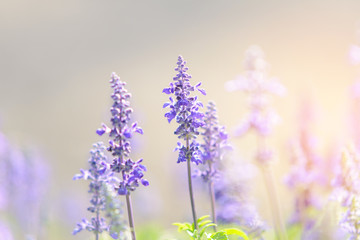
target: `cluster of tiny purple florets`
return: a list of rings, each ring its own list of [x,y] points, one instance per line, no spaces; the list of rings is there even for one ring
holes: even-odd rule
[[[205,113],[203,129],[205,131],[201,134],[203,135],[204,142],[201,146],[203,150],[202,159],[204,164],[208,163],[209,168],[205,170],[201,173],[202,178],[206,181],[211,181],[217,174],[217,170],[215,165],[222,159],[224,152],[225,148],[230,148],[227,142],[228,138],[228,135],[225,131],[225,127],[220,125],[219,125],[216,106],[215,107],[215,103],[210,101],[207,106],[207,110]]]
[[[92,220],[90,222],[84,218],[77,226],[72,233],[75,234],[85,229],[89,231],[93,231],[95,233],[100,233],[109,229],[106,223],[104,218],[100,217],[100,212],[104,211],[105,209],[106,200],[103,193],[105,186],[109,184],[111,185],[116,183],[120,180],[113,176],[113,172],[110,170],[110,166],[107,161],[107,158],[104,152],[107,148],[101,142],[93,144],[93,148],[90,152],[91,156],[88,161],[90,166],[89,170],[82,170],[81,168],[81,173],[74,176],[73,179],[76,180],[78,179],[91,180],[89,187],[89,193],[93,194],[90,201],[91,205],[87,210],[96,215],[90,219]]]
[[[145,186],[149,185],[149,182],[143,178],[144,174],[142,173],[147,170],[144,165],[141,164],[142,159],[135,162],[130,159],[129,156],[131,151],[130,140],[134,132],[137,133],[143,134],[142,129],[138,126],[136,122],[130,125],[130,117],[133,110],[131,109],[129,100],[131,95],[125,88],[126,83],[121,81],[119,77],[114,73],[113,73],[110,81],[113,92],[111,96],[114,102],[111,108],[111,122],[112,126],[110,127],[102,123],[102,128],[97,130],[97,134],[101,136],[105,133],[108,133],[110,138],[108,150],[113,156],[113,162],[111,165],[111,169],[115,172],[122,174],[122,178],[117,189],[119,195],[125,195],[130,194],[130,191],[134,191],[141,183]]]
[[[194,86],[190,85],[190,80],[191,76],[187,73],[188,67],[186,67],[186,62],[180,55],[178,58],[177,67],[174,69],[179,73],[173,78],[174,82],[171,82],[168,88],[163,89],[163,93],[170,95],[170,94],[174,94],[175,98],[170,97],[170,102],[164,103],[163,108],[169,107],[171,109],[165,115],[169,123],[175,118],[179,126],[175,131],[174,134],[186,141],[186,146],[184,146],[180,143],[178,143],[178,147],[174,150],[179,150],[179,154],[178,163],[187,161],[188,159],[197,164],[202,163],[201,156],[202,155],[198,144],[195,140],[196,136],[200,134],[199,130],[204,124],[203,120],[204,114],[199,111],[199,108],[203,107],[202,103],[197,100],[197,96],[190,96],[193,91],[197,90],[204,95],[206,95],[205,90],[199,89],[200,83]]]

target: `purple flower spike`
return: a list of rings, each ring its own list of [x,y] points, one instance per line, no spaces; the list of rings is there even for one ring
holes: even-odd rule
[[[236,135],[242,135],[251,130],[255,130],[258,135],[263,136],[268,136],[271,132],[273,126],[279,122],[279,117],[270,107],[269,99],[270,95],[276,95],[280,96],[284,95],[286,91],[285,87],[278,82],[276,78],[271,78],[267,77],[267,69],[268,65],[264,58],[264,53],[258,46],[252,46],[246,51],[245,68],[245,73],[236,79],[226,83],[225,88],[229,91],[234,91],[236,90],[246,92],[249,96],[249,104],[250,112],[239,125],[236,131]]]
[[[164,103],[163,108],[171,108],[165,115],[169,123],[174,119],[175,119],[179,126],[174,133],[178,138],[183,139],[188,142],[187,146],[182,146],[175,149],[179,151],[178,163],[185,162],[189,159],[196,164],[202,163],[201,156],[201,152],[199,149],[199,145],[195,140],[196,136],[200,134],[199,130],[204,124],[203,117],[204,119],[204,114],[198,111],[202,107],[202,103],[198,101],[196,96],[191,96],[191,93],[196,90],[205,95],[205,91],[199,88],[201,84],[200,82],[193,87],[190,83],[191,76],[187,73],[188,69],[186,66],[186,61],[179,55],[176,69],[177,75],[173,78],[174,82],[169,83],[169,87],[164,89],[162,93],[169,94],[174,94],[175,100],[170,97],[170,102]]]
[[[179,155],[177,163],[184,162],[188,163],[187,164],[188,179],[190,198],[193,218],[194,228],[198,230],[197,220],[194,200],[191,179],[191,162],[197,165],[202,163],[202,154],[199,148],[201,146],[196,141],[196,136],[200,134],[199,130],[204,124],[203,120],[204,116],[199,110],[203,105],[197,100],[197,96],[192,96],[192,92],[196,90],[205,95],[205,91],[198,88],[202,83],[198,83],[195,87],[190,84],[191,76],[187,73],[188,69],[184,60],[180,55],[178,58],[177,66],[175,70],[177,73],[173,80],[169,85],[169,87],[164,89],[162,93],[169,94],[174,94],[174,100],[170,97],[170,102],[164,103],[163,108],[169,108],[170,110],[165,115],[169,123],[170,123],[174,118],[179,125],[174,134],[185,141],[185,144],[178,143],[178,146],[174,149],[179,151]]]
[[[74,180],[80,179],[89,180],[91,181],[89,185],[89,191],[87,191],[93,195],[90,201],[91,205],[86,209],[90,212],[95,214],[95,217],[91,218],[91,222],[84,218],[80,223],[79,222],[73,232],[74,235],[78,233],[83,230],[92,231],[96,235],[104,231],[109,231],[112,225],[107,225],[104,218],[100,217],[100,212],[109,211],[108,208],[107,203],[109,200],[109,191],[114,191],[115,186],[119,181],[114,175],[110,168],[110,164],[108,164],[106,155],[104,153],[106,149],[102,142],[93,144],[93,148],[90,152],[91,156],[88,162],[90,166],[89,170],[81,170],[81,173],[74,176]],[[112,217],[109,221],[113,222]],[[121,211],[118,208],[117,211]]]
[[[108,133],[110,138],[108,151],[112,153],[113,161],[110,168],[115,172],[122,172],[122,180],[121,180],[117,191],[119,195],[126,195],[135,190],[143,179],[143,169],[139,163],[132,161],[129,157],[131,152],[130,141],[134,133],[143,134],[143,129],[135,122],[130,124],[131,113],[134,111],[130,107],[130,101],[131,95],[125,88],[126,83],[121,81],[119,77],[114,73],[113,73],[110,80],[111,86],[113,90],[111,97],[114,102],[110,110],[112,116],[111,121],[112,126],[110,127],[104,124],[101,129],[97,131],[100,136],[99,132],[103,134],[104,132]]]
[[[215,103],[210,101],[207,106],[207,110],[205,114],[204,124],[202,128],[203,128],[204,132],[202,133],[204,142],[201,146],[203,150],[202,158],[204,164],[208,162],[209,168],[201,173],[202,178],[206,181],[212,181],[217,174],[216,166],[213,164],[217,165],[221,160],[226,149],[231,149],[230,145],[227,143],[228,135],[225,131],[225,127],[220,125],[219,125],[216,106],[215,107]]]

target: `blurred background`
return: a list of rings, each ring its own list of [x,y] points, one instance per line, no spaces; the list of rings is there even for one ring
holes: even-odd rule
[[[177,154],[173,152],[178,138],[172,133],[176,128],[174,123],[168,125],[162,105],[169,99],[162,91],[172,81],[178,55],[182,55],[187,61],[194,83],[201,82],[208,95],[200,98],[204,103],[211,99],[217,103],[219,118],[230,134],[247,111],[246,95],[240,92],[226,92],[224,86],[226,82],[234,79],[244,71],[244,53],[249,46],[255,44],[261,46],[271,67],[268,75],[278,77],[280,82],[288,89],[285,97],[273,99],[273,105],[282,119],[271,137],[270,142],[279,156],[273,167],[285,219],[289,214],[291,207],[288,190],[283,183],[289,164],[288,142],[297,132],[300,106],[305,98],[315,106],[316,116],[313,127],[313,133],[319,136],[319,150],[325,154],[328,149],[350,141],[349,116],[351,114],[349,88],[360,72],[358,67],[352,66],[348,58],[350,45],[359,43],[358,30],[360,26],[360,2],[355,0],[319,0],[285,1],[275,0],[177,1],[165,0],[143,1],[107,0],[75,0],[47,1],[1,0],[0,5],[0,82],[0,130],[10,143],[20,148],[35,149],[40,155],[49,172],[45,180],[48,189],[46,195],[47,227],[52,234],[48,239],[85,239],[86,233],[71,236],[72,230],[85,214],[89,199],[88,188],[86,181],[73,181],[72,176],[87,166],[90,148],[94,142],[108,140],[95,134],[102,122],[109,123],[111,100],[111,90],[108,81],[112,72],[116,72],[132,94],[131,104],[134,110],[133,118],[143,127],[144,135],[136,137],[133,149],[133,159],[143,158],[148,170],[146,176],[151,186],[139,188],[133,195],[135,220],[140,226],[156,224],[170,231],[176,231],[171,222],[191,220],[186,182],[184,177],[186,173],[186,164],[176,164]],[[255,172],[252,182],[253,196],[263,218],[270,219],[261,177]],[[231,142],[236,148],[236,158],[251,162],[254,139],[247,135],[242,138],[232,138]],[[200,216],[208,213],[208,204],[203,204],[200,192],[196,199]],[[4,212],[0,218],[6,222],[9,217]]]

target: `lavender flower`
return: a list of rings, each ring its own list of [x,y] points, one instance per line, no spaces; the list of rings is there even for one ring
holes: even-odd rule
[[[203,118],[204,114],[199,111],[199,107],[203,107],[203,104],[197,100],[197,96],[190,96],[193,91],[197,90],[204,95],[206,95],[205,91],[199,88],[201,82],[194,86],[193,87],[190,83],[191,76],[187,73],[188,67],[186,67],[186,61],[179,55],[177,64],[178,66],[174,69],[179,73],[172,79],[176,82],[170,82],[170,87],[163,89],[163,93],[170,95],[170,94],[174,94],[175,100],[171,97],[169,98],[170,102],[164,103],[163,108],[169,107],[171,109],[165,115],[169,123],[175,118],[179,126],[174,133],[180,139],[185,140],[188,146],[183,146],[179,141],[177,149],[179,153],[178,163],[187,161],[188,157],[193,163],[197,164],[202,163],[201,156],[201,152],[199,148],[199,144],[195,141],[196,136],[200,134],[199,130],[204,124]]]
[[[111,226],[108,226],[104,218],[100,216],[101,212],[106,210],[106,196],[104,193],[108,186],[114,189],[114,185],[120,180],[113,176],[113,173],[110,168],[110,164],[107,162],[107,158],[104,152],[105,152],[106,148],[102,142],[93,144],[93,148],[90,152],[91,156],[88,161],[90,166],[90,170],[81,170],[81,173],[74,176],[74,180],[80,179],[89,180],[91,181],[89,185],[89,191],[92,195],[90,202],[90,206],[87,210],[96,215],[89,221],[84,218],[77,226],[72,233],[75,234],[85,229],[94,232],[97,240],[100,232],[101,233],[104,231],[108,231]]]
[[[279,118],[273,109],[270,108],[269,99],[269,94],[283,95],[286,89],[274,78],[267,78],[267,69],[268,65],[264,58],[264,53],[258,46],[252,46],[246,51],[245,62],[245,74],[241,76],[237,79],[226,83],[225,87],[230,91],[239,90],[248,93],[249,97],[249,106],[250,112],[247,117],[243,120],[237,128],[236,133],[238,136],[242,135],[250,130],[254,130],[257,137],[256,161],[262,169],[269,196],[275,227],[277,234],[280,239],[287,239],[285,227],[281,218],[280,209],[277,197],[276,189],[274,185],[272,173],[269,164],[271,161],[273,153],[271,149],[267,147],[265,139],[271,132],[273,125],[277,123]]]
[[[304,235],[311,230],[312,230],[316,220],[313,215],[308,213],[320,210],[321,206],[321,199],[318,195],[315,190],[318,187],[324,187],[327,183],[325,168],[323,165],[324,161],[316,152],[316,140],[311,133],[310,129],[313,118],[314,112],[311,106],[308,102],[304,102],[300,109],[301,109],[299,116],[299,131],[298,135],[291,144],[292,153],[290,173],[286,177],[285,181],[289,188],[295,192],[295,205],[294,203],[295,210],[290,221],[291,224],[299,224],[302,226]]]
[[[350,239],[360,239],[360,214],[359,209],[360,205],[360,173],[359,168],[360,166],[359,155],[352,146],[349,150],[344,150],[342,156],[341,166],[341,170],[335,179],[333,184],[336,188],[333,194],[332,198],[336,198],[341,204],[345,208],[345,212],[340,220],[339,224],[343,230],[350,234]]]
[[[285,93],[285,88],[278,82],[276,78],[268,78],[266,72],[268,64],[264,61],[264,54],[260,48],[256,46],[252,46],[246,51],[245,70],[245,74],[240,76],[235,80],[227,82],[225,86],[228,91],[234,91],[239,90],[248,93],[249,97],[249,106],[250,112],[246,118],[241,122],[236,131],[236,135],[240,136],[252,129],[261,136],[266,136],[270,134],[272,129],[272,126],[278,122],[279,118],[277,114],[270,108],[269,94],[282,95]]]
[[[178,141],[178,146],[175,150],[179,151],[178,163],[187,161],[188,178],[189,190],[192,212],[195,229],[198,229],[197,223],[197,219],[195,210],[195,206],[192,188],[191,173],[191,162],[197,164],[202,163],[201,154],[199,147],[200,145],[196,141],[196,136],[200,134],[199,130],[204,124],[203,120],[204,114],[199,111],[199,108],[203,107],[202,103],[197,100],[197,96],[191,96],[191,93],[196,90],[205,95],[205,91],[199,88],[201,82],[194,86],[190,85],[190,80],[191,76],[187,73],[188,67],[186,67],[186,61],[179,55],[176,69],[177,73],[173,80],[168,88],[163,89],[163,93],[170,95],[170,94],[174,94],[175,100],[171,97],[169,98],[170,102],[164,103],[163,108],[167,107],[171,109],[165,115],[169,123],[175,118],[179,126],[175,131],[174,134],[185,141],[185,145],[179,142]]]
[[[201,146],[203,150],[202,160],[204,164],[208,163],[209,168],[201,173],[202,178],[207,182],[212,180],[216,176],[217,170],[215,165],[219,163],[222,160],[225,149],[231,149],[230,145],[227,143],[228,135],[225,131],[225,127],[220,125],[219,125],[216,107],[214,102],[210,101],[207,106],[207,110],[205,114],[203,127],[204,132],[202,133],[204,142]]]
[[[111,96],[114,102],[110,110],[112,116],[111,121],[112,126],[110,127],[102,123],[102,128],[96,130],[97,134],[101,136],[105,133],[109,134],[110,137],[108,151],[112,153],[113,159],[111,166],[112,172],[121,173],[122,178],[118,184],[117,193],[126,196],[127,207],[132,238],[134,240],[136,239],[130,194],[133,191],[141,184],[145,186],[149,186],[149,182],[143,178],[146,167],[140,163],[144,160],[142,159],[135,162],[130,159],[131,148],[130,141],[134,133],[138,133],[143,134],[143,130],[138,126],[136,122],[130,124],[130,116],[133,111],[130,107],[129,98],[130,100],[131,95],[125,88],[126,83],[121,81],[119,77],[114,73],[113,73],[110,80],[111,86],[113,88],[113,92]]]
[[[203,136],[204,142],[201,146],[203,150],[202,158],[204,165],[207,164],[207,166],[204,171],[198,171],[198,173],[209,186],[209,190],[210,196],[211,206],[213,222],[216,224],[216,209],[215,204],[214,181],[218,173],[218,169],[219,161],[222,159],[225,148],[229,148],[230,147],[227,143],[228,136],[226,132],[224,127],[219,125],[218,120],[217,112],[216,108],[215,103],[210,101],[207,106],[207,110],[205,114],[204,120],[204,124],[202,127],[204,131],[202,134]],[[216,226],[214,226],[214,230],[217,231]]]
[[[227,224],[235,224],[240,225],[243,230],[245,230],[248,235],[252,239],[263,239],[262,234],[265,231],[266,227],[265,223],[261,220],[255,206],[250,203],[248,193],[248,182],[252,176],[253,169],[251,165],[247,164],[238,165],[232,164],[232,166],[228,165],[221,171],[220,176],[214,183],[215,195],[217,206],[217,219],[220,223]]]
[[[33,235],[41,233],[41,222],[44,218],[43,214],[45,207],[45,196],[48,189],[48,184],[49,171],[48,166],[34,149],[23,150],[10,143],[6,137],[0,133],[0,161],[1,169],[0,173],[1,193],[0,202],[9,214],[13,214],[15,222],[20,228],[23,235]]]
[[[120,81],[120,78],[114,73],[113,73],[110,80],[111,86],[114,91],[111,96],[114,102],[110,111],[112,116],[111,121],[112,126],[111,128],[102,123],[102,127],[96,131],[100,136],[107,132],[110,138],[108,150],[114,156],[111,168],[114,172],[122,173],[122,179],[119,184],[118,189],[118,195],[127,195],[138,187],[140,183],[145,186],[149,186],[149,182],[143,178],[143,172],[146,171],[146,167],[140,163],[144,160],[141,159],[135,162],[129,158],[131,152],[130,139],[134,133],[138,133],[143,134],[143,130],[135,122],[130,125],[130,116],[133,111],[130,107],[129,98],[130,100],[131,95],[125,88],[126,83]]]

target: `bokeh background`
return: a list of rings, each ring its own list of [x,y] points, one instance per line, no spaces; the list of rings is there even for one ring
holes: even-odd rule
[[[108,81],[112,72],[116,72],[126,84],[132,95],[133,118],[144,128],[144,135],[135,139],[134,158],[143,158],[148,170],[146,176],[151,186],[139,188],[133,195],[136,222],[140,225],[155,224],[174,230],[170,223],[190,219],[190,214],[185,177],[185,165],[176,165],[176,155],[173,151],[177,138],[172,134],[176,126],[167,123],[162,106],[168,97],[162,91],[172,79],[179,53],[187,60],[194,82],[201,81],[208,94],[201,101],[213,100],[217,103],[221,123],[226,126],[230,134],[247,110],[245,94],[239,92],[227,93],[223,85],[243,72],[244,51],[251,45],[256,44],[262,47],[271,66],[270,75],[277,76],[287,89],[287,96],[273,99],[273,105],[283,120],[274,132],[271,141],[279,156],[274,166],[284,217],[289,216],[291,198],[283,184],[283,178],[288,168],[287,142],[296,132],[300,104],[305,98],[314,104],[317,116],[313,131],[320,137],[320,152],[335,144],[340,145],[349,141],[349,88],[360,70],[348,62],[349,45],[359,42],[360,2],[356,0],[315,0],[289,1],[271,0],[179,1],[165,0],[143,1],[107,0],[60,0],[47,1],[1,0],[0,5],[0,82],[0,130],[17,146],[39,148],[51,169],[47,199],[49,218],[48,227],[55,233],[48,239],[84,239],[84,233],[71,237],[72,228],[86,212],[88,197],[86,183],[74,182],[71,177],[87,166],[88,153],[93,143],[107,138],[96,136],[95,131],[102,122],[109,123],[110,95],[111,91]],[[256,203],[265,219],[270,219],[261,177],[255,173],[253,180],[253,192]],[[252,156],[254,139],[247,137],[240,139],[231,139],[232,144],[237,148],[238,159],[248,159]],[[207,214],[208,209],[198,196],[199,215]],[[65,209],[75,208],[66,214]]]

